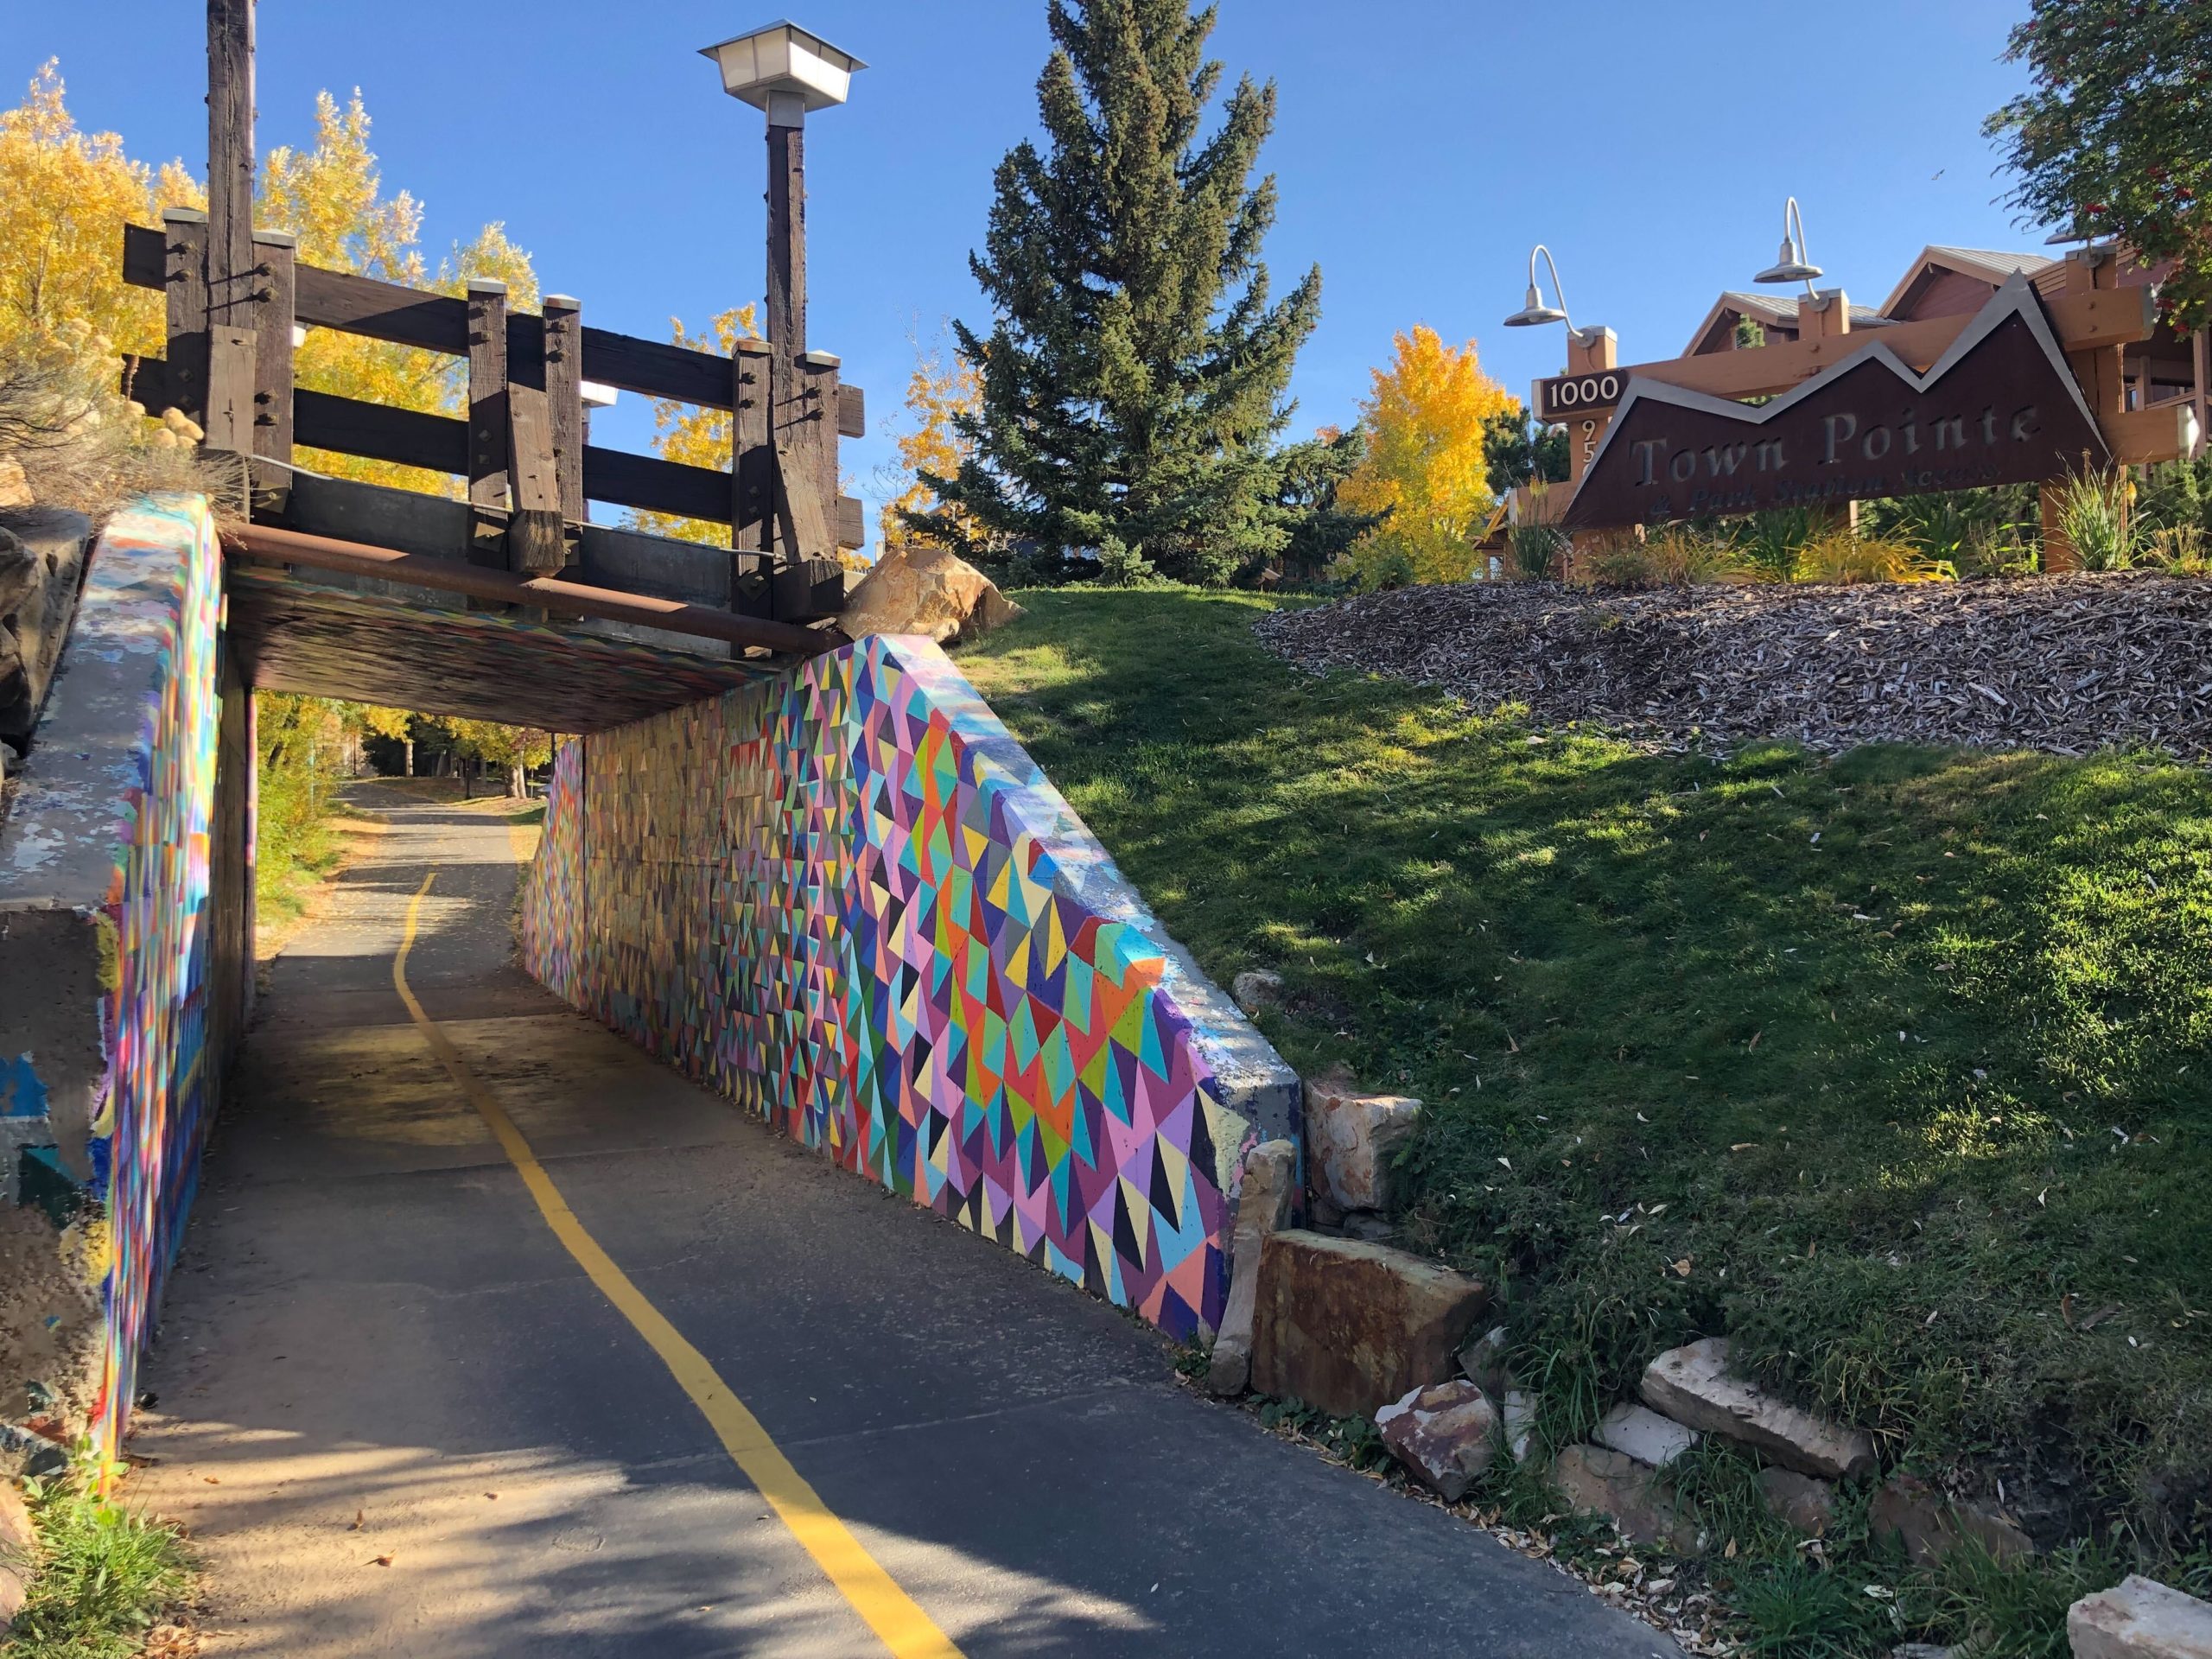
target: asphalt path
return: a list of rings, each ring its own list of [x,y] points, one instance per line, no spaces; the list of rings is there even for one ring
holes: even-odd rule
[[[512,1122],[582,1230],[749,1411],[767,1442],[933,1633],[910,1650],[997,1656],[1472,1656],[1658,1659],[1673,1643],[1453,1516],[1333,1465],[1179,1386],[1160,1334],[982,1240],[800,1149],[560,1003],[515,965],[511,925],[521,834],[497,812],[362,786],[391,827],[276,961],[223,1118],[149,1363],[130,1497],[188,1523],[208,1573],[207,1654],[669,1658],[882,1655],[881,1627],[794,1533],[788,1505],[747,1476],[678,1377],[553,1230],[510,1155],[397,992],[392,967],[421,895],[405,980],[476,1089]]]

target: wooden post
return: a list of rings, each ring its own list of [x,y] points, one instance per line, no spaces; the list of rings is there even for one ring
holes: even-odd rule
[[[740,609],[766,585],[772,544],[775,486],[773,451],[771,447],[768,388],[771,369],[768,357],[739,352],[733,356],[733,491],[731,608]]]
[[[581,302],[569,296],[546,296],[542,306],[544,336],[546,397],[552,435],[560,513],[566,522],[580,524],[587,519],[582,467],[586,427],[582,399]]]
[[[168,383],[165,404],[203,427],[207,402],[208,308],[206,277],[207,215],[196,210],[170,207],[163,212]],[[149,411],[158,416],[163,410],[156,407]]]
[[[508,337],[505,283],[495,280],[474,279],[467,283],[468,497],[472,510],[469,563],[503,569],[508,565],[504,537],[509,499]]]
[[[289,232],[266,231],[253,233],[258,283],[252,320],[256,339],[254,454],[282,466],[256,468],[256,488],[281,493],[288,489],[294,442],[294,346],[296,238]]]
[[[1844,289],[1821,290],[1798,301],[1799,338],[1801,341],[1839,336],[1852,333],[1849,302]]]
[[[768,153],[766,334],[771,349],[768,438],[774,454],[775,565],[787,567],[824,550],[818,503],[792,502],[793,495],[812,493],[795,480],[812,481],[810,467],[793,467],[788,427],[804,419],[806,408],[798,362],[806,351],[806,306],[804,99],[798,94],[779,92],[768,95],[766,142]]]
[[[243,455],[253,453],[256,379],[254,316],[259,284],[251,223],[254,172],[254,0],[207,0],[209,158],[206,278],[209,319],[205,428],[208,447]]]
[[[1578,488],[1613,416],[1611,408],[1591,410],[1567,423],[1569,442],[1568,476],[1564,488],[1567,499]],[[1564,372],[1571,375],[1609,371],[1618,366],[1618,337],[1611,329],[1594,327],[1586,330],[1569,329],[1567,357]],[[1605,539],[1603,535],[1586,532],[1569,536],[1560,555],[1559,579],[1572,580],[1580,563]]]
[[[509,328],[507,385],[508,479],[512,506],[507,540],[507,569],[536,576],[559,571],[567,562],[552,418],[547,391],[548,382],[543,328],[534,331],[535,347],[516,350],[518,329]]]

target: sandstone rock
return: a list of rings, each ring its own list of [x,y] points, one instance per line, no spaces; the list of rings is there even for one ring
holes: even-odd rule
[[[1231,1281],[1223,1319],[1210,1358],[1206,1386],[1214,1394],[1230,1397],[1243,1393],[1249,1382],[1254,1321],[1264,1241],[1288,1221],[1296,1192],[1297,1148],[1287,1139],[1255,1146],[1245,1160],[1231,1249]]]
[[[1338,1068],[1305,1084],[1305,1136],[1313,1186],[1345,1211],[1388,1209],[1393,1193],[1389,1159],[1419,1120],[1422,1103],[1412,1097],[1363,1093],[1348,1071]]]
[[[1868,1510],[1869,1527],[1877,1537],[1893,1533],[1899,1535],[1913,1563],[1929,1565],[1948,1554],[1961,1538],[1972,1538],[2000,1560],[2034,1553],[2033,1542],[2018,1525],[1990,1508],[1950,1499],[1917,1477],[1901,1473],[1893,1476],[1876,1491]]]
[[[1333,1415],[1370,1414],[1416,1388],[1449,1376],[1456,1348],[1490,1300],[1484,1285],[1427,1260],[1383,1246],[1291,1229],[1268,1237],[1262,1250],[1252,1361],[1252,1385],[1270,1395],[1294,1396]]]
[[[1776,1466],[1761,1470],[1758,1479],[1771,1512],[1798,1531],[1817,1537],[1823,1536],[1834,1516],[1834,1492],[1833,1484]]]
[[[1370,1243],[1389,1243],[1395,1236],[1395,1230],[1385,1217],[1375,1211],[1362,1211],[1346,1213],[1341,1219],[1338,1229],[1344,1236]]]
[[[1462,1373],[1493,1399],[1503,1399],[1510,1388],[1505,1362],[1510,1342],[1507,1326],[1497,1325],[1465,1344],[1459,1352],[1458,1359]]]
[[[1872,1440],[1865,1432],[1834,1425],[1773,1398],[1751,1383],[1732,1376],[1727,1370],[1729,1344],[1726,1338],[1709,1338],[1661,1355],[1647,1368],[1641,1382],[1642,1397],[1654,1408],[1679,1423],[1752,1446],[1774,1461],[1801,1472],[1828,1478],[1854,1478],[1873,1471],[1876,1461]]]
[[[947,550],[916,543],[888,547],[851,593],[839,625],[852,639],[876,634],[921,634],[940,644],[978,637],[1022,614],[1020,607],[1006,600],[987,576]]]
[[[1621,1452],[1651,1467],[1664,1467],[1696,1445],[1701,1437],[1698,1433],[1643,1407],[1624,1402],[1613,1407],[1602,1419],[1592,1437],[1600,1446]]]
[[[2212,1659],[2212,1605],[2139,1575],[2131,1575],[2118,1586],[2076,1602],[2069,1611],[2067,1628],[2074,1659]]]
[[[1455,1379],[1415,1389],[1376,1414],[1375,1420],[1385,1444],[1417,1479],[1450,1503],[1459,1501],[1494,1459],[1497,1448],[1497,1416],[1486,1395],[1471,1382]]]
[[[1232,982],[1231,998],[1247,1016],[1255,1016],[1264,1009],[1280,1006],[1285,984],[1281,976],[1271,971],[1255,969],[1236,974]]]
[[[23,507],[34,505],[34,498],[23,467],[19,461],[11,456],[0,456],[0,508]]]
[[[1552,1479],[1564,1498],[1576,1510],[1606,1515],[1629,1540],[1641,1545],[1662,1545],[1686,1555],[1696,1550],[1698,1529],[1693,1517],[1681,1511],[1653,1469],[1621,1452],[1590,1445],[1576,1445],[1562,1450],[1553,1466]]]
[[[5,1634],[22,1606],[36,1551],[35,1533],[25,1503],[13,1481],[0,1481],[0,1634]]]

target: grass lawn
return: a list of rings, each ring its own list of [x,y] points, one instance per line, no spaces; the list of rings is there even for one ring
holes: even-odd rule
[[[2147,753],[2077,760],[1883,746],[1829,760],[1779,744],[1718,756],[1647,754],[1592,729],[1536,733],[1514,710],[1470,709],[1409,684],[1293,671],[1250,636],[1263,599],[1166,591],[1024,593],[1031,616],[960,653],[964,670],[1215,978],[1259,965],[1284,974],[1291,999],[1261,1024],[1301,1071],[1343,1058],[1372,1086],[1421,1095],[1430,1107],[1407,1160],[1402,1236],[1497,1285],[1527,1374],[1542,1374],[1555,1431],[1578,1433],[1664,1348],[1721,1332],[1764,1380],[1878,1433],[1887,1458],[2005,1505],[2044,1542],[2094,1537],[2127,1558],[2203,1574],[2212,1483],[2212,776]]]

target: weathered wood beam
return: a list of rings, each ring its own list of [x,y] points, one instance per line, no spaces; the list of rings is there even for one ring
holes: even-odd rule
[[[726,644],[802,656],[817,655],[846,643],[841,633],[735,615],[723,610],[610,590],[550,577],[526,578],[516,574],[487,570],[461,563],[255,524],[224,536],[226,550],[270,562],[325,570],[569,614],[601,617],[720,641]]]
[[[254,0],[207,0],[208,219],[206,242],[208,366],[202,425],[208,448],[242,455],[253,454],[256,384],[254,315],[259,283],[251,222],[254,175]]]
[[[540,330],[533,346],[521,344],[512,332],[509,340],[508,381],[509,486],[512,511],[507,538],[508,569],[540,575],[560,569],[567,562],[552,419],[548,397],[544,334]]]
[[[542,310],[545,394],[551,429],[559,512],[564,519],[579,523],[588,516],[582,480],[585,418],[582,397],[581,302],[570,296],[556,295],[544,296]]]
[[[474,279],[467,283],[467,482],[471,511],[470,563],[485,568],[505,569],[510,463],[508,423],[508,321],[505,283],[493,279]]]
[[[198,423],[206,412],[208,321],[206,281],[207,215],[196,210],[173,207],[164,213],[163,285],[166,290],[166,373],[157,386],[151,379],[135,385],[130,394],[156,416],[171,406]]]
[[[254,454],[289,467],[294,441],[294,356],[296,238],[289,232],[257,230],[253,236],[258,283],[252,318],[257,343],[254,362]],[[282,489],[280,477],[257,477],[257,484],[263,488]]]

